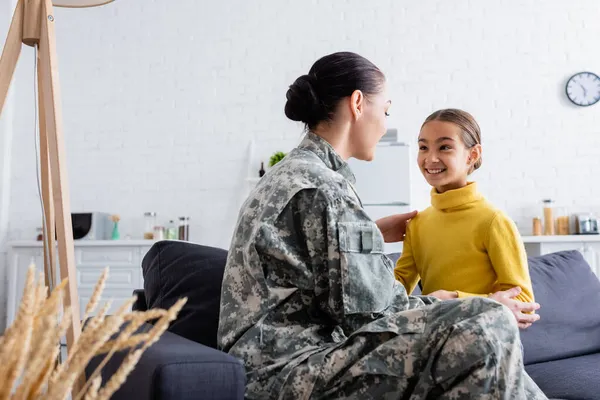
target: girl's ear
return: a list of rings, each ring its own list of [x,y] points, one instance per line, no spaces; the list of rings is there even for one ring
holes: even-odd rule
[[[476,145],[469,149],[469,153],[468,164],[472,169],[481,158],[482,154],[482,147],[480,144],[476,144]]]
[[[365,98],[363,93],[359,90],[355,90],[352,94],[350,98],[350,104],[352,116],[355,121],[361,116],[364,110],[364,106]]]

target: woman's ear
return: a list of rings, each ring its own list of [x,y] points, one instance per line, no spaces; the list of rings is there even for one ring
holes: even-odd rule
[[[363,93],[359,90],[355,90],[352,94],[350,98],[350,102],[351,112],[355,121],[361,116],[364,111],[364,106],[365,98]]]

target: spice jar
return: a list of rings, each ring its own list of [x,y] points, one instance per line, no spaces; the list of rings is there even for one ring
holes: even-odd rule
[[[188,241],[189,239],[189,217],[179,217],[179,224],[178,239],[184,241]]]
[[[544,226],[544,235],[555,235],[555,224],[553,212],[553,201],[550,199],[544,199],[543,202]]]
[[[43,239],[43,228],[38,226],[37,231],[36,241],[42,241]]]
[[[153,240],[154,238],[154,228],[156,225],[156,213],[154,212],[146,212],[144,215],[145,227],[143,236],[145,240]]]
[[[533,218],[533,228],[532,228],[534,237],[535,236],[541,236],[543,233],[543,229],[542,218],[541,218],[537,216]]]

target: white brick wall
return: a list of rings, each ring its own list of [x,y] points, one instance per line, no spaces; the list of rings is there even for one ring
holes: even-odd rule
[[[545,2],[504,0],[494,2],[452,1],[347,0],[342,2],[277,0],[255,2],[232,0],[222,2],[125,0],[101,8],[84,10],[56,9],[60,73],[72,206],[73,210],[97,210],[122,214],[122,234],[140,235],[139,218],[148,209],[164,217],[192,216],[191,239],[210,245],[227,246],[247,175],[256,173],[258,165],[247,171],[246,159],[249,141],[295,140],[301,129],[283,115],[286,87],[321,55],[340,50],[353,50],[376,62],[387,75],[393,104],[389,125],[398,129],[404,141],[413,142],[423,119],[436,108],[461,107],[473,113],[483,128],[484,164],[477,177],[487,197],[512,215],[525,231],[529,229],[530,209],[547,196],[573,208],[599,207],[600,187],[592,173],[600,164],[600,104],[588,109],[571,106],[563,94],[567,77],[581,70],[600,71],[598,8],[596,0],[550,1]],[[32,51],[28,47],[23,53],[16,80],[10,224],[10,238],[33,238],[40,219],[39,201],[35,184],[33,133]],[[428,204],[428,189],[415,167],[412,192],[415,207],[422,208]]]

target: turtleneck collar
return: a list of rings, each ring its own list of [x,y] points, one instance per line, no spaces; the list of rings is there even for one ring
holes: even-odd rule
[[[478,192],[477,185],[475,182],[469,182],[465,187],[447,191],[439,194],[435,188],[432,189],[431,194],[431,203],[433,207],[439,210],[447,210],[459,207],[483,199],[483,196]]]

